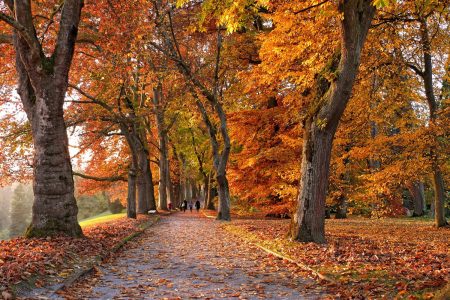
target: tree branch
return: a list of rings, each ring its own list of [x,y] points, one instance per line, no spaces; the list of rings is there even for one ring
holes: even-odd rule
[[[295,15],[309,10],[320,6],[330,1],[331,0],[325,0],[323,1],[318,3],[305,8],[301,9],[298,11],[294,12]]]
[[[79,22],[80,22],[81,9],[83,5],[83,0],[65,0],[62,10],[59,30],[54,54],[55,58],[55,72],[66,78],[68,74],[74,50],[75,43],[77,38]]]
[[[97,181],[108,182],[113,182],[122,181],[127,182],[127,180],[125,177],[121,176],[104,177],[100,177],[92,176],[76,172],[72,172],[73,175],[76,176],[86,179]]]
[[[411,69],[418,75],[421,77],[424,77],[424,72],[421,70],[415,65],[411,63],[407,63],[407,66]]]
[[[33,38],[28,29],[17,21],[16,19],[3,13],[0,13],[0,20],[3,21],[15,29],[24,39],[32,50],[38,53],[40,53],[40,45],[37,40],[37,38]]]

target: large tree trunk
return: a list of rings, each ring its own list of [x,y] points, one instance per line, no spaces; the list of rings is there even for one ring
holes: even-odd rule
[[[332,140],[335,132],[328,132],[321,129],[317,126],[316,122],[309,120],[305,127],[301,170],[301,182],[300,191],[297,199],[298,203],[298,208],[292,219],[293,223],[291,226],[291,236],[300,241],[321,243],[325,243],[325,231],[324,227],[325,221],[325,201],[328,184],[329,166],[331,154]]]
[[[348,102],[357,73],[360,61],[361,52],[375,9],[370,0],[350,0],[340,1],[339,8],[343,14],[341,22],[341,47],[338,66],[334,60],[329,71],[337,75],[330,83],[325,77],[320,76],[316,84],[317,86],[316,98],[311,105],[310,110],[305,122],[301,172],[300,188],[297,200],[298,204],[292,219],[290,234],[292,239],[304,242],[325,243],[325,200],[328,183],[329,166],[333,139],[341,116]]]
[[[68,83],[68,75],[73,55],[74,48],[81,13],[82,1],[78,0],[66,0],[61,15],[57,40],[52,56],[48,57],[42,52],[43,48],[38,38],[34,27],[30,1],[4,1],[15,15],[10,20],[3,20],[16,29],[14,33],[14,46],[16,53],[16,67],[19,79],[18,92],[30,123],[35,153],[33,162],[34,172],[33,184],[34,198],[32,221],[26,232],[27,237],[40,237],[59,234],[65,234],[71,236],[81,236],[82,232],[77,220],[77,207],[74,195],[74,186],[71,163],[68,148],[68,141],[63,114],[63,105]]]
[[[77,221],[77,215],[78,211],[74,194],[74,184],[72,174],[72,170],[68,148],[68,140],[63,115],[63,108],[55,103],[62,103],[65,93],[51,83],[52,79],[48,78],[48,82],[42,84],[46,87],[36,92],[36,104],[31,121],[33,141],[35,151],[33,164],[34,168],[34,176],[33,187],[35,200],[33,206],[33,215],[31,224],[26,233],[27,237],[38,236],[45,236],[62,232],[71,236],[80,236],[82,233]]]

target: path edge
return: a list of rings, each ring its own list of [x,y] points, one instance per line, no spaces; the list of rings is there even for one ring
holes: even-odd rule
[[[144,233],[147,229],[154,225],[159,221],[161,217],[159,215],[155,215],[153,219],[139,225],[139,230],[136,231],[125,237],[121,240],[109,251],[101,255],[94,257],[92,262],[80,269],[75,271],[70,275],[61,283],[55,285],[51,287],[46,288],[49,294],[53,296],[57,295],[57,292],[69,287],[79,279],[85,275],[89,274],[91,272],[98,266],[108,257],[113,254],[117,252],[122,248],[130,241],[138,237]],[[11,293],[12,299],[16,299],[18,297],[28,297],[27,293],[31,293],[34,289],[31,285],[26,282],[21,282],[16,285],[11,286],[12,294]]]
[[[65,289],[69,287],[74,284],[77,280],[86,275],[90,273],[98,266],[108,257],[112,254],[116,253],[128,243],[128,242],[133,240],[141,235],[149,228],[154,225],[160,220],[160,216],[156,215],[155,219],[151,221],[141,224],[141,229],[131,234],[124,238],[108,252],[102,255],[98,255],[95,259],[93,263],[81,270],[76,271],[75,273],[64,280],[62,284],[57,287],[53,292],[53,294],[57,294],[57,292]]]
[[[238,237],[252,244],[260,249],[265,252],[279,258],[287,261],[293,264],[302,269],[310,272],[322,280],[329,282],[333,284],[338,284],[338,282],[332,278],[323,274],[316,270],[291,258],[275,250],[270,249],[260,243],[256,241],[254,241],[244,236],[240,235],[235,232],[234,232],[225,226],[223,229]],[[231,225],[237,227],[239,226],[237,225]]]

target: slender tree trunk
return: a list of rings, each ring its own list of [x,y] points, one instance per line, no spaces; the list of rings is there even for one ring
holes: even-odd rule
[[[192,200],[192,191],[191,180],[188,176],[184,181],[184,186],[185,195],[184,200],[187,200],[188,202]]]
[[[166,146],[166,168],[165,166],[166,172],[165,180],[166,182],[166,187],[167,203],[171,203],[173,208],[174,197],[173,194],[173,186],[171,181],[170,170],[170,162],[168,158],[168,150]],[[166,140],[167,142],[167,137]]]
[[[132,163],[129,170],[128,175],[128,186],[127,207],[127,217],[130,218],[136,218],[136,169],[133,163]]]
[[[421,27],[421,39],[424,64],[424,71],[419,73],[424,82],[426,98],[428,103],[430,118],[430,124],[432,131],[439,126],[437,123],[437,117],[438,104],[435,97],[433,83],[433,69],[431,51],[431,44],[429,38],[429,34],[426,19],[421,19],[420,23]],[[444,181],[440,167],[438,147],[439,142],[435,134],[432,132],[434,143],[430,148],[431,161],[433,172],[433,178],[432,176],[434,191],[435,227],[441,227],[447,225],[447,223],[444,212],[445,198],[445,186]]]
[[[305,125],[301,172],[301,182],[300,191],[297,200],[299,204],[297,212],[293,215],[293,224],[291,227],[291,236],[301,241],[321,243],[325,243],[325,231],[324,227],[325,221],[325,197],[328,184],[329,166],[331,154],[332,142],[334,132],[327,132],[319,128],[315,122],[310,121]]]
[[[445,202],[445,197],[444,182],[442,174],[438,166],[435,166],[435,169],[433,173],[433,183],[435,195],[434,194],[435,226],[440,227],[447,225],[447,222],[445,216],[445,208],[444,210]]]
[[[155,107],[155,111],[157,128],[159,141],[159,201],[158,206],[160,209],[167,210],[168,194],[170,195],[170,186],[167,186],[169,175],[167,174],[169,171],[168,167],[169,167],[168,161],[167,138],[166,130],[164,122],[164,109],[162,106],[162,85],[163,84],[159,83],[153,90],[153,103]]]
[[[338,200],[337,211],[336,209],[335,219],[346,219],[347,217],[347,198],[345,195],[341,195],[339,199]]]
[[[148,214],[149,208],[149,201],[148,196],[149,194],[147,190],[148,186],[148,182],[147,178],[148,178],[147,162],[148,164],[146,152],[141,149],[137,155],[139,157],[137,158],[139,166],[137,178],[138,203],[137,214]]]
[[[297,200],[298,204],[293,215],[290,232],[291,238],[297,241],[322,243],[326,242],[325,235],[325,200],[328,183],[329,168],[333,138],[340,119],[350,98],[360,61],[361,52],[375,9],[370,0],[348,0],[339,2],[339,8],[343,14],[341,22],[341,46],[338,65],[337,57],[332,60],[329,72],[334,73],[336,77],[329,82],[327,78],[319,76],[316,85],[316,98],[311,105],[305,122],[302,158],[300,188]]]
[[[150,166],[150,162],[148,158],[148,155],[146,155],[145,165],[144,180],[145,178],[147,196],[146,198],[148,202],[148,209],[151,210],[156,210],[157,208],[154,189],[153,182],[153,178]]]
[[[207,191],[206,198],[205,208],[211,210],[215,210],[214,202],[213,200],[214,196],[212,194],[212,171],[210,171],[208,175],[208,179],[207,183],[208,187]]]
[[[414,209],[413,216],[417,217],[418,216],[423,216],[425,212],[424,203],[423,183],[419,182],[409,182],[405,185],[410,193],[413,200],[413,205]]]

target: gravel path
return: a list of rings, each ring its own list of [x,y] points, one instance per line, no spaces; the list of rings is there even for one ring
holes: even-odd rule
[[[111,261],[98,268],[96,273],[85,278],[65,293],[70,298],[81,299],[204,299],[318,299],[321,295],[313,289],[304,287],[315,285],[311,280],[297,277],[290,266],[281,260],[277,259],[229,234],[220,228],[221,223],[204,217],[202,214],[185,212],[164,217],[136,241],[132,242]]]

